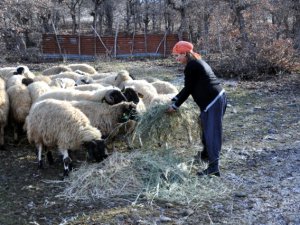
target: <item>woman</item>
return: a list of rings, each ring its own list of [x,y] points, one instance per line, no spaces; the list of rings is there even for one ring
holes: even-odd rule
[[[190,42],[180,41],[175,44],[172,51],[174,56],[176,57],[176,61],[185,65],[184,74],[185,77],[183,89],[172,100],[172,105],[167,109],[167,113],[172,113],[176,112],[182,103],[191,95],[201,111],[200,118],[202,130],[202,141],[204,148],[198,155],[201,159],[208,162],[208,167],[203,171],[198,171],[197,176],[210,175],[220,176],[219,167],[219,158],[222,142],[222,120],[226,109],[227,101],[225,92],[211,68],[205,61],[201,59],[201,56],[193,51],[193,46]]]

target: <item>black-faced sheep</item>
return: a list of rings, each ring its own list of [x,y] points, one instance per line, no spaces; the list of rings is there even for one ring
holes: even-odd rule
[[[14,71],[14,75],[22,75],[26,77],[27,78],[32,78],[32,80],[35,76],[29,69],[27,66],[21,65],[23,66],[19,66],[17,67],[15,73]]]
[[[82,148],[86,149],[89,154],[89,156],[95,158],[98,162],[106,158],[105,147],[101,132],[96,128],[90,124],[90,120],[78,109],[74,107],[69,102],[50,99],[38,102],[33,105],[27,118],[26,119],[26,125],[27,135],[29,142],[35,144],[38,150],[38,157],[39,167],[42,167],[42,151],[44,147],[57,147],[59,151],[63,156],[64,168],[64,176],[68,175],[71,161],[68,154],[68,150],[78,150]]]
[[[137,115],[136,112],[136,105],[133,103],[125,102],[121,102],[117,104],[113,105],[108,105],[107,103],[103,103],[88,101],[74,101],[70,103],[75,107],[81,110],[89,119],[92,125],[98,128],[102,133],[104,137],[108,136],[117,125],[119,123],[125,122],[129,119],[135,119]]]

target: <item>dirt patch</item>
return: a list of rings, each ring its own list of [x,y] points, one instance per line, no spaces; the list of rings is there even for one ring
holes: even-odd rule
[[[232,193],[225,198],[216,200],[212,199],[198,205],[182,205],[177,202],[171,202],[155,201],[150,204],[144,199],[134,205],[129,201],[117,198],[89,203],[66,201],[55,196],[63,191],[63,186],[60,182],[62,175],[62,164],[58,157],[56,163],[52,166],[48,166],[43,170],[38,170],[34,148],[27,143],[25,135],[19,144],[13,143],[10,139],[10,130],[6,139],[6,149],[0,151],[0,224],[145,224],[263,224],[300,224],[299,210],[300,192],[299,186],[300,182],[300,87],[299,74],[282,76],[279,80],[274,80],[262,82],[247,82],[223,81],[229,97],[229,104],[224,121],[224,142],[221,162],[222,182],[232,188]],[[153,67],[157,71],[164,66],[159,63],[146,62],[149,68]],[[164,73],[169,75],[172,71],[177,74],[179,68],[165,67]],[[130,69],[136,74],[140,74],[140,69],[136,70],[132,63]],[[124,64],[120,62],[118,69]],[[106,64],[98,67],[106,68]],[[49,180],[58,182],[48,182]]]

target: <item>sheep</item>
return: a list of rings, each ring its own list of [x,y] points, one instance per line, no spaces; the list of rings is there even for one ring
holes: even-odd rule
[[[3,67],[5,68],[0,68],[0,78],[4,79],[5,80],[6,80],[10,77],[12,76],[16,69],[16,67]]]
[[[26,86],[27,86],[34,82],[34,80],[30,78],[23,78],[21,83],[25,85]]]
[[[105,88],[103,85],[97,83],[93,83],[91,84],[82,85],[76,86],[74,88],[75,90],[86,91],[94,91],[99,90]],[[112,85],[111,88],[113,88]]]
[[[91,66],[87,64],[69,64],[68,67],[73,71],[79,70],[86,73],[91,74],[96,74],[97,72],[94,67]]]
[[[17,84],[12,86],[7,89],[7,93],[9,97],[10,107],[10,114],[12,118],[12,123],[14,131],[14,140],[17,141],[18,139],[19,134],[22,130],[22,127],[29,112],[31,105],[31,99],[29,91],[25,85],[21,84]]]
[[[49,85],[42,81],[37,81],[32,83],[27,87],[30,95],[32,104],[35,103],[38,98],[44,94],[53,90]]]
[[[67,71],[68,72],[64,72],[54,75],[52,75],[48,76],[52,79],[50,80],[53,80],[57,78],[65,78],[74,79],[72,80],[76,81],[81,78],[85,76],[83,75],[81,75],[72,71],[71,72]]]
[[[51,82],[52,81],[50,77],[43,75],[37,75],[33,80],[34,82],[41,81],[42,81],[48,84],[48,86]]]
[[[5,82],[1,77],[0,79],[0,149],[4,149],[4,129],[7,124],[9,109],[9,98],[5,88]]]
[[[53,99],[69,101],[76,101],[85,100],[101,102],[104,100],[108,102],[110,104],[114,104],[118,103],[122,101],[126,101],[126,97],[122,94],[120,90],[116,88],[113,89],[109,87],[110,88],[105,88],[101,90],[93,91],[83,91],[67,89],[58,90],[51,92],[45,94],[39,97],[38,101],[51,98]]]
[[[92,77],[86,75],[82,75],[82,77],[80,77],[80,78],[76,80],[76,85],[89,84],[95,83],[94,82],[94,81]]]
[[[9,67],[1,68],[0,71],[0,77],[4,79],[4,80],[8,80],[11,76],[16,75],[23,75],[28,78],[32,78],[32,80],[35,76],[29,69],[27,66],[19,66],[17,67]]]
[[[92,125],[100,130],[101,130],[103,137],[107,137],[112,131],[116,126],[119,122],[125,122],[129,119],[135,119],[136,113],[136,106],[134,103],[126,102],[121,102],[114,105],[110,105],[106,103],[102,103],[90,101],[71,101],[71,105],[81,110],[89,119]]]
[[[22,80],[26,77],[22,75],[12,75],[6,82],[6,89],[7,89],[12,86],[15,85],[20,85],[22,84]],[[31,79],[33,82],[32,78],[25,78],[27,79]]]
[[[148,107],[150,104],[153,98],[158,95],[158,94],[155,87],[151,84],[148,82],[144,80],[134,80],[130,77],[128,72],[120,71],[117,76],[114,84],[115,86],[120,88],[121,89],[125,89],[126,87],[130,87],[134,89],[140,96],[143,96],[143,101],[146,107]]]
[[[178,89],[172,84],[166,81],[158,80],[150,83],[156,88],[158,94],[173,94],[174,96],[178,94]]]
[[[128,102],[132,102],[136,104],[136,111],[140,114],[144,113],[146,110],[145,104],[144,104],[143,100],[139,98],[138,93],[132,88],[128,87],[121,91],[124,93],[124,94]]]
[[[44,147],[57,147],[59,151],[63,156],[64,170],[64,176],[67,176],[71,167],[71,160],[68,154],[68,150],[76,151],[82,148],[86,149],[90,158],[95,158],[97,162],[99,162],[106,158],[105,147],[104,141],[101,137],[102,135],[100,131],[90,124],[90,120],[78,109],[72,106],[69,102],[52,99],[48,99],[43,101],[38,102],[33,105],[26,120],[26,124],[27,136],[30,143],[35,145],[38,151],[38,158],[39,168],[43,168],[42,155],[42,151]]]
[[[57,78],[53,80],[52,80],[50,84],[48,85],[55,87],[63,88],[64,89],[70,87],[74,87],[76,83],[75,82],[73,79],[67,78]]]
[[[109,76],[115,76],[118,74],[115,72],[108,72],[104,73],[100,73],[92,74],[90,76],[95,80],[99,80]]]
[[[29,69],[27,66],[21,65],[23,66],[19,66],[17,67],[15,73],[14,71],[14,75],[23,75],[27,78],[32,78],[32,80],[35,76]]]
[[[58,74],[62,72],[68,72],[66,71],[70,72],[73,70],[67,66],[63,65],[57,65],[59,66],[54,66],[49,68],[42,71],[42,75],[53,75]]]

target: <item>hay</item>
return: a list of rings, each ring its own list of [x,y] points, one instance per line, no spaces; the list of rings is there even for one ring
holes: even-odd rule
[[[151,108],[141,116],[140,121],[138,122],[134,132],[133,131],[132,140],[133,146],[139,146],[139,147],[156,149],[162,147],[160,146],[177,147],[182,146],[183,143],[191,145],[200,140],[200,129],[198,121],[199,113],[199,108],[190,102],[188,102],[181,106],[177,113],[167,114],[166,111],[169,105],[156,105]]]
[[[145,199],[150,202],[154,200],[165,200],[171,202],[177,202],[181,204],[194,205],[200,205],[207,200],[221,197],[225,195],[229,190],[220,179],[200,179],[195,176],[195,169],[191,155],[195,155],[195,149],[199,150],[199,143],[195,145],[196,142],[200,142],[200,128],[198,122],[199,111],[198,107],[190,103],[185,103],[179,111],[170,115],[165,113],[168,105],[157,105],[151,108],[145,113],[141,117],[130,138],[133,146],[139,146],[131,152],[115,152],[104,161],[98,164],[89,165],[85,164],[77,170],[72,172],[66,181],[66,189],[58,196],[68,200],[91,202],[89,201],[101,200],[102,202],[109,201],[113,199],[122,199],[135,203],[141,199]]]
[[[78,201],[79,200],[88,202],[97,200],[106,201],[112,201],[113,198],[122,199],[136,203],[141,197],[145,198],[150,202],[157,199],[184,204],[198,205],[209,199],[223,196],[229,191],[219,179],[200,179],[194,176],[193,166],[193,162],[183,158],[173,149],[156,152],[135,151],[130,153],[115,153],[106,160],[98,164],[81,166],[78,170],[72,172],[66,182],[66,189],[58,196],[65,199]]]

